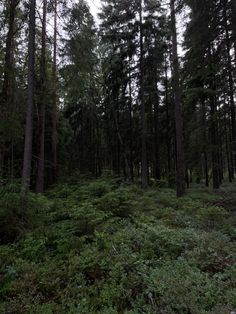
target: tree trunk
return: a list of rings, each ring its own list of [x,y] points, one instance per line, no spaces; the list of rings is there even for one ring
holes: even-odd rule
[[[185,179],[187,187],[188,190],[190,187],[189,174],[188,167],[186,170]]]
[[[211,146],[212,168],[213,185],[213,189],[219,189],[220,187],[220,182],[219,161],[218,154],[219,150],[218,135],[218,125],[216,97],[214,94],[210,96],[209,102],[210,108],[210,130]],[[210,62],[209,65],[209,73],[212,73],[211,77],[209,81],[209,87],[212,92],[212,93],[215,92],[215,78],[214,73],[212,68],[214,63],[211,44],[209,44],[208,53],[208,57]]]
[[[143,45],[143,0],[140,0],[139,15],[140,21],[140,61],[140,91],[141,113],[142,129],[141,138],[142,154],[141,163],[141,175],[142,187],[147,189],[148,185],[148,171],[147,150],[147,139],[146,141],[147,133],[147,124],[146,111],[144,99],[144,74]]]
[[[6,49],[4,65],[3,74],[3,82],[1,94],[1,100],[2,104],[0,112],[0,120],[7,124],[9,128],[13,121],[13,113],[15,109],[14,106],[14,93],[13,89],[14,73],[14,54],[13,50],[15,21],[16,9],[19,3],[19,0],[11,0],[9,5],[8,24],[8,30],[6,40]],[[0,145],[0,176],[4,174],[4,153],[8,150],[6,142],[6,137],[8,132],[3,130],[3,136],[1,136]],[[11,141],[11,147],[12,145],[12,139]]]
[[[204,148],[203,152],[204,158],[204,166],[205,182],[205,186],[208,187],[209,187],[209,172],[208,161],[207,144],[207,132],[206,115],[206,110],[205,99],[203,98],[201,99],[202,107],[202,118],[203,132]]]
[[[204,151],[204,164],[205,180],[205,186],[208,187],[209,187],[209,177],[208,170],[209,172],[208,167],[208,158],[207,153],[208,152]]]
[[[58,107],[57,86],[57,13],[58,15],[57,8],[57,1],[59,0],[54,0],[54,29],[53,50],[53,66],[52,70],[53,90],[53,110],[52,125],[53,129],[52,134],[52,149],[53,159],[52,163],[53,171],[53,181],[55,181],[57,177],[57,132],[58,112]]]
[[[229,137],[228,126],[227,115],[228,114],[224,113],[224,125],[225,141],[226,158],[227,165],[228,175],[229,182],[231,183],[233,179],[232,176],[232,167],[230,158],[230,154]]]
[[[235,0],[231,0],[231,4],[232,16],[231,20],[232,28],[232,32],[234,48],[234,55],[235,67],[236,65],[236,2]]]
[[[231,135],[232,139],[233,159],[233,172],[236,165],[236,119],[235,110],[234,91],[234,87],[233,72],[231,56],[231,48],[229,32],[228,20],[227,16],[226,5],[226,1],[224,1],[223,6],[224,23],[226,39],[226,43],[227,63],[227,69],[229,85],[229,93],[230,105],[231,125],[231,130],[232,134]]]
[[[127,154],[126,152],[126,148],[122,137],[119,128],[119,124],[117,116],[114,109],[114,118],[115,124],[118,140],[118,146],[122,151],[123,158],[124,162],[123,165],[125,177],[127,177],[127,179],[130,183],[132,181],[131,174],[130,166],[128,160]],[[120,159],[120,152],[118,158]],[[120,166],[119,167],[120,169]],[[119,171],[120,173],[120,170]]]
[[[185,193],[185,175],[184,158],[183,135],[183,119],[182,114],[181,95],[180,84],[179,65],[177,43],[176,18],[175,13],[175,0],[170,0],[171,20],[172,44],[173,71],[173,88],[175,104],[175,112],[176,134],[176,185],[177,197],[182,197]]]
[[[171,187],[170,177],[171,173],[171,148],[170,129],[170,124],[169,105],[169,97],[168,70],[167,57],[165,54],[165,110],[167,123],[166,132],[166,137],[167,155],[167,167],[168,171],[167,175],[168,179],[169,187]]]
[[[224,179],[224,160],[223,153],[222,142],[220,142],[218,154],[219,170],[219,177],[220,185],[221,185]]]
[[[30,186],[31,169],[32,157],[32,149],[33,127],[33,117],[34,95],[34,76],[35,54],[35,18],[36,0],[30,0],[29,24],[29,29],[28,58],[28,78],[27,101],[27,106],[26,123],[25,134],[24,157],[23,166],[22,183],[27,190]]]
[[[36,184],[36,193],[44,193],[44,181],[45,159],[45,108],[46,96],[45,98],[46,92],[46,30],[47,8],[47,0],[44,0],[43,5],[43,10],[42,33],[42,42],[41,53],[40,76],[40,92],[39,115],[39,156],[37,173]]]
[[[159,125],[159,102],[158,95],[156,95],[156,100],[154,104],[154,176],[156,180],[160,180],[161,178],[160,156],[160,148]]]
[[[132,114],[133,116],[132,101],[132,85],[131,66],[131,58],[129,58],[129,134],[130,132],[129,139],[130,143],[129,144],[129,160],[131,176],[131,181],[135,180],[134,179],[134,171],[133,152],[133,119]]]
[[[6,113],[7,109],[7,104],[11,102],[12,96],[12,90],[13,68],[13,46],[14,30],[15,20],[16,8],[19,2],[19,1],[15,0],[11,0],[9,9],[8,30],[6,41],[6,51],[5,56],[3,81],[2,94],[1,96],[4,107],[5,107],[1,113]]]
[[[216,108],[214,96],[212,96],[210,100],[210,104],[211,122],[210,132],[211,138],[211,144],[212,166],[213,186],[214,189],[219,189],[220,185],[219,178],[219,172],[218,153],[218,145],[217,132],[216,113],[217,113]]]

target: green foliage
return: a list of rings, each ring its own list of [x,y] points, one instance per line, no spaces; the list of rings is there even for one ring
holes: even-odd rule
[[[199,221],[203,226],[207,228],[211,228],[220,227],[227,217],[228,215],[227,211],[223,208],[218,207],[214,206],[206,206],[208,207],[203,207],[198,210],[197,217]]]
[[[101,211],[97,210],[95,206],[88,201],[85,202],[80,205],[82,206],[72,208],[69,212],[69,218],[74,222],[76,230],[77,230],[77,234],[89,234],[94,231],[95,228],[108,217],[108,215]]]
[[[27,229],[31,229],[35,223],[34,218],[35,213],[41,211],[49,206],[49,204],[47,200],[41,196],[37,196],[29,192],[22,190],[21,186],[17,184],[9,184],[11,185],[4,186],[0,188],[0,243],[5,243],[12,242],[24,234]]]
[[[157,309],[160,307],[166,309],[167,313],[200,313],[204,311],[207,311],[217,304],[222,296],[223,291],[220,291],[214,279],[212,280],[204,273],[197,268],[190,264],[185,260],[179,259],[180,260],[164,263],[166,264],[157,269],[153,269],[147,279],[150,291],[150,295],[155,301],[153,310]]]
[[[128,217],[131,213],[133,209],[132,206],[132,202],[130,199],[130,194],[128,190],[120,188],[121,189],[108,193],[101,198],[97,201],[97,208],[100,210],[107,212],[111,212],[114,216],[123,217]]]
[[[98,197],[99,198],[103,196],[107,193],[111,191],[112,187],[111,182],[104,180],[101,180],[103,179],[92,182],[91,182],[86,186],[82,186],[81,190],[80,188],[80,193],[82,194],[84,198],[88,198],[92,197],[94,198]]]
[[[220,313],[228,313],[236,308],[236,281],[236,246],[231,232],[224,233],[235,228],[235,220],[229,219],[229,215],[224,209],[206,204],[213,196],[203,192],[193,191],[180,200],[175,197],[174,191],[152,187],[145,192],[135,185],[119,188],[114,178],[103,178],[92,182],[87,179],[79,179],[56,186],[47,193],[48,199],[23,192],[17,188],[5,187],[3,192],[12,194],[12,203],[17,204],[15,193],[19,198],[27,194],[28,206],[38,223],[31,226],[31,230],[13,244],[0,246],[0,267],[1,283],[0,294],[1,298],[0,311],[4,313],[56,313],[60,314],[69,313],[131,314],[174,313]]]

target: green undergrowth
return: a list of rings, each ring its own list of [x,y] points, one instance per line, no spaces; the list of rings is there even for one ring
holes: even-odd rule
[[[0,210],[1,230],[0,261],[0,313],[58,314],[71,313],[88,314],[98,313],[105,314],[178,313],[182,314],[229,313],[236,309],[236,244],[235,217],[224,208],[213,206],[211,202],[220,196],[203,189],[192,189],[184,198],[176,199],[175,192],[160,185],[143,191],[138,185],[126,185],[116,178],[103,178],[98,180],[81,179],[73,180],[55,186],[44,196],[39,196],[23,191],[16,184],[1,189]]]

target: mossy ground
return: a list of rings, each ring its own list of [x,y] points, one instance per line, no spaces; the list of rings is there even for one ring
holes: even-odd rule
[[[54,187],[44,197],[22,192],[16,185],[1,189],[0,216],[5,232],[5,236],[0,247],[0,313],[72,314],[77,313],[91,314],[95,313],[108,314],[168,313],[195,314],[211,313],[228,314],[236,308],[236,218],[224,208],[215,206],[211,203],[222,196],[201,188],[191,189],[184,198],[176,199],[175,192],[164,187],[155,186],[144,191],[137,185],[121,185],[115,178],[103,178],[95,181],[74,179]]]

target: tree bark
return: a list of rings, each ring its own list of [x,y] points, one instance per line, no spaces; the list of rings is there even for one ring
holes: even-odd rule
[[[20,1],[16,0],[11,0],[9,10],[8,27],[8,31],[6,41],[6,49],[4,67],[4,74],[2,92],[2,99],[3,103],[6,107],[7,103],[10,103],[12,96],[12,90],[13,68],[13,47],[14,31],[15,19],[16,9]],[[5,108],[4,112],[5,111],[9,108]]]
[[[208,187],[209,187],[209,177],[208,170],[209,172],[208,167],[208,158],[207,153],[208,152],[204,151],[204,164],[205,180],[205,186]]]
[[[3,82],[1,94],[1,102],[2,104],[0,112],[0,120],[7,124],[9,127],[13,123],[13,119],[14,119],[12,114],[15,110],[14,105],[14,93],[13,89],[14,81],[14,53],[13,49],[14,39],[14,29],[15,25],[16,9],[19,3],[19,0],[11,0],[9,5],[8,22],[8,30],[6,40],[6,50],[4,63],[3,76]],[[5,135],[9,136],[8,135],[6,130],[2,130],[3,134],[0,141],[0,176],[4,176],[4,153],[10,148],[7,148],[6,139]],[[11,142],[11,146],[14,144]]]
[[[232,33],[234,48],[234,55],[235,67],[236,65],[236,2],[235,0],[231,0],[231,6],[232,16],[231,20],[232,28]]]
[[[169,187],[171,187],[170,177],[171,173],[171,148],[170,129],[170,124],[169,105],[169,93],[168,74],[168,69],[167,56],[165,55],[165,96],[165,110],[167,123],[166,132],[167,159],[167,169],[168,173],[167,174]]]
[[[40,70],[40,92],[39,115],[39,156],[37,172],[36,185],[36,193],[44,193],[44,182],[45,160],[45,118],[46,86],[46,30],[47,8],[47,0],[43,0],[43,10],[42,33],[42,40]]]
[[[206,114],[206,109],[205,98],[203,98],[201,99],[202,109],[202,117],[203,135],[204,147],[203,151],[204,161],[204,168],[205,182],[205,186],[208,187],[209,187],[209,170],[208,161],[207,144],[207,131]]]
[[[53,90],[53,110],[52,125],[53,129],[52,134],[52,147],[53,159],[52,163],[53,171],[53,181],[55,181],[57,177],[57,139],[58,141],[57,134],[58,110],[58,106],[57,87],[57,13],[58,15],[57,8],[58,0],[54,0],[54,30],[53,51],[53,66],[52,70]]]
[[[225,0],[223,3],[223,12],[224,24],[226,40],[225,43],[226,43],[227,63],[227,69],[229,85],[229,93],[228,93],[230,101],[230,105],[231,125],[231,131],[233,155],[234,156],[233,161],[233,172],[236,165],[236,122],[235,107],[234,94],[235,90],[234,89],[233,70],[231,56],[231,46],[229,32],[228,19],[227,15],[226,6],[227,2]]]
[[[132,101],[132,85],[131,66],[131,59],[129,56],[129,134],[130,132],[129,139],[129,160],[131,177],[131,181],[135,180],[134,179],[134,170],[133,153],[133,119],[132,114],[133,116]]]
[[[156,99],[154,105],[154,175],[156,180],[160,180],[161,178],[160,155],[160,138],[159,134],[160,130],[159,125],[159,101],[158,96],[156,91]]]
[[[183,121],[182,112],[181,95],[180,84],[179,65],[177,43],[176,18],[175,13],[175,0],[170,0],[171,20],[172,44],[173,71],[172,76],[173,74],[173,87],[175,106],[175,113],[176,135],[176,187],[177,197],[182,197],[185,193],[185,175],[184,158],[183,135]]]
[[[228,173],[228,178],[230,183],[232,183],[233,179],[232,172],[232,168],[230,156],[229,138],[228,133],[228,123],[227,118],[225,113],[224,116],[224,123],[225,139],[226,157]]]
[[[139,20],[140,26],[140,39],[139,37],[140,43],[140,92],[141,114],[142,129],[141,134],[142,157],[141,158],[141,175],[142,187],[147,189],[148,185],[148,171],[147,150],[147,139],[146,141],[147,133],[147,121],[145,104],[144,99],[144,67],[143,52],[144,54],[143,47],[143,0],[140,0],[139,14],[140,22]]]
[[[30,185],[31,173],[32,153],[32,149],[33,127],[33,117],[34,95],[34,80],[35,80],[34,76],[35,54],[35,18],[36,0],[30,0],[29,24],[29,31],[28,54],[28,78],[27,101],[27,108],[26,121],[25,134],[24,157],[23,165],[22,182],[26,189],[29,189]]]
[[[210,132],[211,138],[211,142],[212,150],[211,148],[212,164],[212,168],[213,184],[213,188],[215,189],[219,189],[220,185],[219,178],[219,170],[218,151],[218,145],[217,132],[216,113],[216,108],[214,96],[212,96],[210,100],[210,105],[211,123]]]

